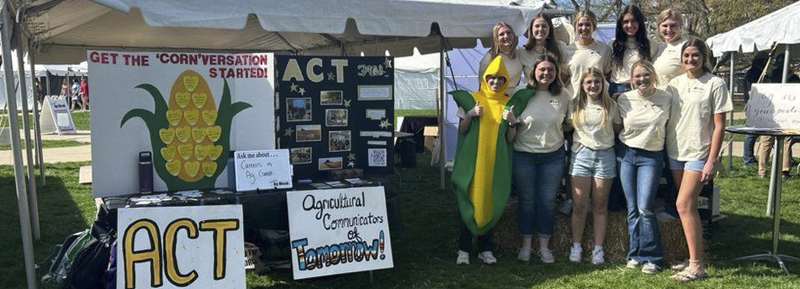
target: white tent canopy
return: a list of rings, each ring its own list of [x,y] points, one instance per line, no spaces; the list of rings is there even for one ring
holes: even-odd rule
[[[707,42],[715,56],[720,56],[726,52],[739,51],[746,53],[767,50],[771,49],[772,45],[776,43],[781,44],[796,44],[800,43],[800,2],[796,2],[767,15],[727,32],[708,38]],[[797,55],[794,51],[791,53]],[[796,48],[794,50],[800,50]]]
[[[267,51],[322,55],[383,55],[388,51],[395,56],[411,55],[415,46],[422,54],[439,51],[441,41],[432,24],[436,23],[442,36],[446,37],[449,47],[474,47],[478,38],[489,40],[492,25],[504,20],[521,34],[527,27],[528,21],[544,7],[544,1],[521,1],[517,3],[501,0],[289,0],[186,0],[164,1],[122,0],[35,0],[27,8],[26,31],[34,37],[36,62],[52,64],[81,62],[86,59],[85,49],[173,50],[252,51]]]

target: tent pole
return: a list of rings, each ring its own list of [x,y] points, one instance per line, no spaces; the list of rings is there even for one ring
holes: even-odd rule
[[[12,56],[10,45],[11,29],[13,24],[9,9],[9,1],[3,1],[2,12],[2,29],[0,32],[0,38],[2,38],[2,54],[5,85],[9,114],[10,130],[11,142],[14,165],[15,180],[22,240],[23,246],[24,263],[26,274],[28,288],[36,288],[36,277],[34,269],[34,264],[33,245],[31,235],[31,224],[25,187],[25,183],[20,146],[19,123],[17,112],[16,95],[14,91],[13,69]]]
[[[25,69],[22,45],[24,39],[19,32],[16,39],[20,45],[16,50],[17,61],[19,65],[18,69],[19,77],[20,91],[23,114],[23,125],[25,140],[25,148],[27,165],[28,183],[28,194],[30,210],[31,222],[33,236],[36,241],[40,240],[39,220],[37,196],[36,191],[36,177],[35,173],[32,149],[31,125],[29,115],[28,106],[27,87],[25,73]],[[36,101],[34,96],[34,102]]]
[[[730,88],[729,92],[732,96],[734,92],[735,59],[736,52],[731,52],[730,59]],[[730,139],[728,147],[728,170],[732,170],[733,166],[732,162],[733,152],[733,134],[730,134]],[[729,126],[734,125],[734,113],[733,109],[730,113],[730,117]]]
[[[35,151],[35,158],[40,170],[40,182],[43,187],[44,184],[44,167],[42,151],[42,145],[40,121],[40,117],[38,95],[38,91],[34,92],[35,99],[33,105],[34,121]],[[35,74],[35,66],[33,52],[33,47],[29,45],[28,47],[29,63],[31,74],[32,87],[35,89],[35,84],[37,83],[38,79]],[[38,83],[41,90],[42,83]]]
[[[785,50],[783,67],[782,72],[782,78],[781,83],[786,83],[788,80],[788,70],[791,56],[790,53],[790,45],[788,44],[784,44]]]
[[[439,87],[439,98],[437,112],[438,110],[438,127],[439,149],[440,184],[441,190],[445,191],[445,165],[447,156],[446,151],[444,118],[445,102],[445,61],[444,57],[445,53],[445,39],[439,32],[440,40],[440,65],[439,76],[440,80]]]

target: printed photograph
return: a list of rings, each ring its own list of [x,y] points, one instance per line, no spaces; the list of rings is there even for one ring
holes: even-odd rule
[[[329,131],[329,151],[334,152],[351,151],[351,131]]]
[[[310,164],[312,161],[312,147],[304,147],[302,148],[292,148],[290,151],[290,159],[292,164]]]
[[[286,102],[287,122],[312,121],[312,113],[311,98],[287,98]]]
[[[343,165],[342,157],[333,157],[329,158],[321,158],[317,161],[319,161],[318,168],[320,170],[329,170],[342,169]]]
[[[343,101],[343,92],[341,91],[321,91],[320,94],[320,104],[324,106],[329,105],[342,105]]]
[[[344,109],[326,109],[326,127],[344,127],[348,125],[348,110]]]
[[[295,134],[296,136],[296,142],[308,142],[321,141],[321,125],[297,125]]]

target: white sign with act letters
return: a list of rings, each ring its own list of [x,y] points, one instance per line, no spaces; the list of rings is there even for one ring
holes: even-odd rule
[[[119,208],[118,220],[119,233],[116,252],[117,280],[116,289],[139,288],[245,288],[244,247],[242,213],[242,205],[221,205],[215,206],[165,207],[139,208]]]
[[[282,149],[280,150],[265,150],[239,151],[235,152],[235,171],[236,187],[237,191],[250,191],[260,189],[283,189],[292,187],[292,168],[289,161],[289,153],[288,149]]]
[[[347,273],[389,268],[393,267],[392,253],[384,191],[383,187],[356,187],[340,189],[316,190],[287,192],[287,202],[289,215],[290,241],[292,256],[293,279],[301,279]]]
[[[747,105],[746,113],[747,117],[746,124],[747,127],[789,129],[800,129],[800,84],[753,84],[750,98]]]

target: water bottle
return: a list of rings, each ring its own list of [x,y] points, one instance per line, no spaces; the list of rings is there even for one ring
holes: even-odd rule
[[[152,154],[148,151],[140,152],[139,157],[139,167],[138,171],[139,175],[139,185],[141,194],[149,194],[153,192],[153,171]]]

